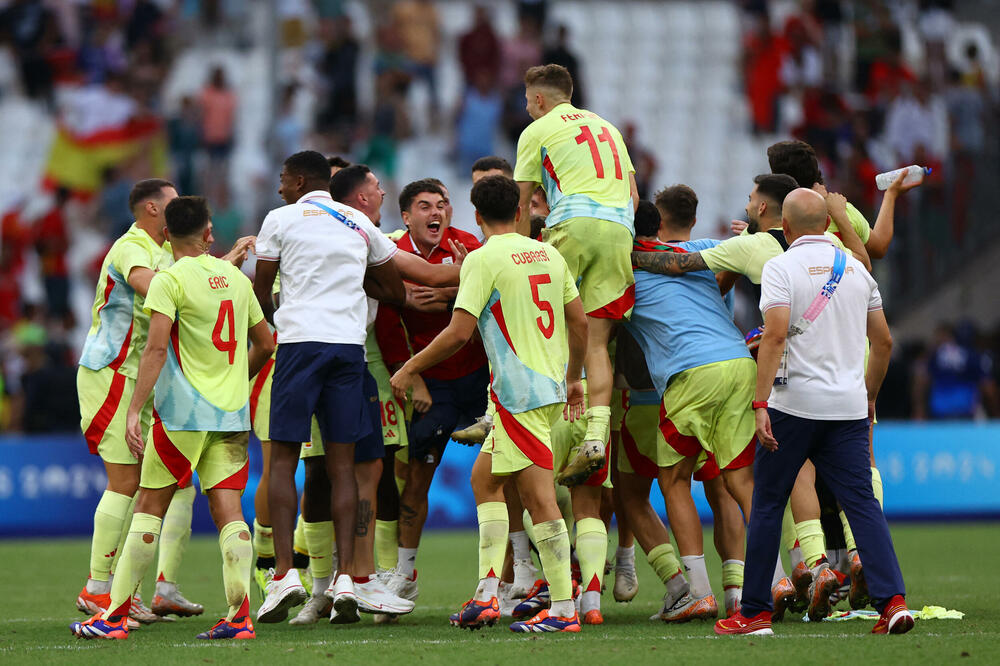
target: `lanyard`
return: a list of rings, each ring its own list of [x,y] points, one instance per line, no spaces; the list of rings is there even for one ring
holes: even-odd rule
[[[315,200],[307,200],[306,202],[314,205],[321,209],[346,226],[360,234],[365,240],[366,244],[370,244],[369,238],[366,232],[358,225],[340,212]]]
[[[846,253],[838,247],[834,247],[835,255],[830,277],[809,306],[795,323],[789,329],[788,336],[802,335],[818,317],[831,300],[844,274],[846,265]]]

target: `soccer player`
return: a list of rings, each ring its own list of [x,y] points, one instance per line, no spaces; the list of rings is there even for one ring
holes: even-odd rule
[[[165,206],[166,227],[175,263],[157,274],[150,282],[143,309],[150,315],[149,332],[126,417],[126,437],[132,454],[143,457],[139,494],[107,610],[82,623],[73,623],[72,632],[82,638],[125,639],[128,635],[127,618],[133,595],[154,555],[163,519],[178,488],[189,486],[194,471],[208,499],[223,556],[223,581],[230,612],[198,639],[255,638],[248,598],[252,560],[249,528],[243,519],[240,497],[245,487],[248,470],[249,388],[246,379],[260,371],[275,346],[248,279],[234,265],[206,254],[213,240],[209,209],[202,197],[178,197]],[[141,414],[155,385],[155,419],[148,439],[144,439]],[[253,345],[247,358],[248,336]]]
[[[540,183],[545,190],[547,202],[551,208],[542,237],[561,253],[579,284],[580,296],[589,321],[588,353],[585,361],[589,398],[585,444],[560,474],[559,481],[567,485],[579,484],[604,465],[609,431],[613,375],[608,349],[614,322],[628,315],[634,299],[633,277],[629,260],[633,233],[633,210],[638,201],[633,167],[619,130],[596,114],[571,106],[573,82],[569,72],[562,66],[551,64],[529,68],[525,76],[527,111],[534,120],[519,136],[514,178],[519,183],[521,216],[517,230],[526,236],[529,232],[529,211],[532,194]]]
[[[90,451],[102,458],[109,481],[95,512],[89,577],[77,600],[77,608],[90,615],[108,609],[112,572],[124,541],[140,475],[139,460],[129,451],[125,439],[125,409],[134,391],[139,357],[146,339],[149,318],[142,308],[149,284],[156,272],[172,264],[171,249],[163,236],[163,209],[177,194],[174,184],[157,178],[136,182],[129,195],[129,206],[136,220],[132,227],[112,245],[103,262],[95,296],[91,326],[80,359],[76,383],[81,405],[81,426]],[[198,615],[203,607],[185,599],[177,589],[176,572],[189,534],[194,488],[178,492],[165,522],[154,608],[157,614]],[[131,614],[147,623],[159,619],[137,600]],[[241,239],[227,258],[244,256],[248,240]],[[148,430],[153,408],[151,401],[142,412],[143,429]]]
[[[422,371],[422,381],[431,399],[414,397],[414,415],[409,431],[407,474],[400,499],[399,545],[397,566],[388,582],[389,589],[398,596],[412,600],[418,595],[415,566],[421,533],[427,513],[427,496],[435,471],[439,465],[450,435],[460,423],[468,423],[485,411],[489,373],[486,365],[487,359],[481,343],[474,339],[453,357]],[[450,226],[445,191],[428,178],[405,185],[399,196],[400,211],[409,230],[396,242],[400,251],[422,257],[432,264],[455,264],[460,259],[449,246],[452,241],[458,241],[471,251],[480,246],[474,236]],[[398,369],[409,357],[410,347],[416,354],[449,324],[448,313],[425,313],[410,309],[380,307],[376,323],[376,334],[386,365],[392,370]]]
[[[471,176],[473,185],[484,177],[495,175],[502,175],[508,177],[513,177],[513,169],[507,161],[501,157],[495,156],[488,156],[480,158],[474,162],[471,168]]]
[[[290,607],[305,600],[306,593],[292,564],[292,528],[296,503],[294,475],[302,442],[310,440],[312,415],[316,415],[323,436],[327,471],[331,482],[331,513],[335,527],[339,568],[331,590],[335,611],[344,618],[356,619],[358,602],[350,574],[353,570],[353,532],[357,510],[357,487],[354,475],[354,443],[370,430],[363,393],[365,321],[368,310],[362,285],[367,276],[402,301],[402,284],[392,256],[396,250],[363,213],[334,202],[327,191],[330,169],[325,157],[313,151],[304,151],[288,157],[281,172],[279,194],[289,204],[270,213],[264,221],[257,245],[258,262],[254,289],[266,318],[274,318],[278,336],[271,401],[271,468],[269,503],[273,525],[276,565],[266,598],[258,612],[258,621],[282,621]],[[282,267],[281,307],[275,312],[271,294],[280,263]]]
[[[512,623],[514,632],[579,632],[580,626],[571,591],[569,535],[556,503],[552,474],[551,425],[568,408],[576,418],[582,410],[583,392],[580,376],[586,341],[586,321],[573,278],[561,256],[552,247],[517,235],[519,189],[512,180],[497,175],[480,180],[471,191],[477,221],[487,239],[485,246],[466,257],[452,319],[446,329],[395,374],[391,382],[396,396],[403,396],[419,373],[443,361],[468,343],[478,326],[493,368],[493,398],[498,418],[473,467],[472,481],[480,527],[479,582],[475,595],[450,619],[455,626],[474,628],[494,624],[499,617],[498,590],[508,532],[508,520],[503,489],[511,476],[533,522],[533,532],[552,600],[551,607],[526,620]]]

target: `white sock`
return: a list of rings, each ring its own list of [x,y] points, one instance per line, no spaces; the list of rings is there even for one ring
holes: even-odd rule
[[[581,602],[581,609],[583,613],[596,609],[596,610],[600,610],[600,592],[596,591],[586,591],[582,593]]]
[[[509,532],[509,538],[513,552],[513,557],[515,560],[526,559],[530,559],[531,555],[530,546],[530,541],[526,531],[523,530],[515,532]]]
[[[553,601],[549,610],[550,616],[565,618],[570,618],[574,616],[576,612],[576,608],[573,599],[567,599],[569,600]]]
[[[774,573],[772,580],[772,587],[778,583],[782,579],[786,577],[782,562],[781,557],[777,557]]]
[[[734,607],[737,608],[741,605],[742,587],[729,587],[724,590],[725,605],[727,609]]]
[[[691,594],[697,598],[702,598],[712,594],[712,591],[708,576],[703,554],[701,555],[695,555],[683,556],[680,558],[690,581],[690,588]]]
[[[398,547],[398,556],[397,571],[408,578],[412,578],[414,572],[417,553],[418,548],[410,548]]]
[[[633,569],[635,568],[635,548],[634,545],[628,548],[618,547],[616,550],[615,560],[616,566]]]
[[[110,592],[111,586],[111,580],[109,575],[109,580],[105,581],[101,581],[89,578],[86,583],[86,589],[89,594],[105,594]]]
[[[791,566],[793,569],[797,567],[799,563],[804,563],[804,559],[802,555],[801,549],[799,546],[795,546],[789,551],[790,561]],[[779,563],[780,561],[780,555],[779,557]]]
[[[313,578],[312,589],[312,596],[317,597],[322,597],[330,586],[333,576],[330,576],[319,578]]]
[[[474,599],[478,601],[484,602],[498,596],[500,580],[499,577],[491,576],[480,580]]]
[[[690,586],[682,573],[679,572],[669,579],[666,584],[666,589],[673,599],[678,599],[690,591]]]

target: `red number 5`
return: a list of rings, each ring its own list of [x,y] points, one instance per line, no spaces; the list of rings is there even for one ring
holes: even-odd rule
[[[608,128],[602,126],[596,141],[590,127],[581,125],[580,132],[575,141],[579,144],[587,143],[589,146],[597,178],[601,179],[605,178],[604,167],[597,143],[597,140],[608,143],[612,153],[614,163],[616,180],[623,180],[623,175],[620,160],[616,145]]]
[[[235,321],[233,301],[229,299],[221,301],[218,317],[213,330],[212,337],[212,341],[214,345],[219,351],[228,352],[228,361],[231,366],[234,363],[237,346],[237,342],[235,338]],[[228,323],[228,339],[222,339],[223,326]]]
[[[540,330],[547,339],[551,338],[554,332],[554,311],[550,302],[541,299],[538,291],[539,285],[551,283],[551,278],[549,274],[536,274],[528,277],[531,288],[533,301],[542,313],[548,313],[548,323],[543,325],[543,318],[540,316],[536,318],[536,322]]]

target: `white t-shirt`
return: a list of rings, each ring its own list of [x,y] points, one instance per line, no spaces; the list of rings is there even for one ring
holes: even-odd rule
[[[364,345],[369,308],[363,286],[366,268],[388,262],[397,250],[395,244],[382,234],[363,212],[332,200],[328,192],[312,191],[293,204],[272,210],[265,219],[256,242],[256,252],[259,259],[281,262],[281,303],[274,317],[279,343],[316,342]],[[356,226],[350,227],[310,202],[314,200],[345,215]]]
[[[848,255],[844,274],[831,300],[803,334],[787,337],[787,384],[774,386],[768,402],[771,407],[794,416],[819,420],[855,420],[867,417],[867,394],[864,377],[868,312],[882,309],[881,297],[876,282],[858,260]],[[803,236],[796,240],[785,253],[771,259],[765,264],[762,275],[760,309],[762,314],[774,306],[790,307],[790,324],[796,323],[829,279],[834,259],[834,245],[825,236]]]

